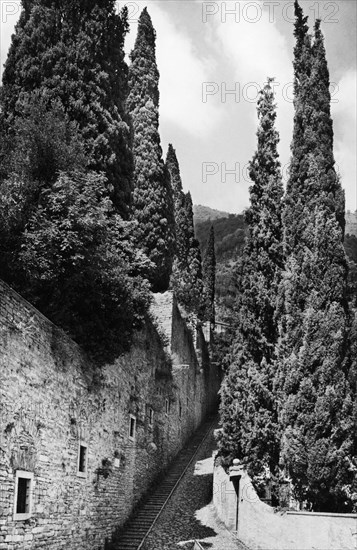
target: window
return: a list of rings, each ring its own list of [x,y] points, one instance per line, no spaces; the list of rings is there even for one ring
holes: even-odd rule
[[[80,477],[86,477],[87,475],[87,463],[88,449],[86,444],[82,442],[79,445],[78,460],[78,464],[77,475]]]
[[[31,518],[32,506],[33,473],[18,470],[16,473],[15,482],[14,516],[14,520],[25,520]]]
[[[129,430],[129,437],[132,441],[133,440],[135,439],[136,429],[136,417],[132,415],[130,415]]]
[[[170,410],[170,404],[168,399],[166,399],[165,402],[165,414],[168,415]]]
[[[149,425],[152,426],[153,426],[153,424],[154,412],[152,408],[149,408]]]
[[[180,400],[179,405],[179,416],[181,419],[182,415],[182,404]]]

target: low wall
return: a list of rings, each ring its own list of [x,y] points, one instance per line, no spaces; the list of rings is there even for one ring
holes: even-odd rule
[[[214,473],[214,479],[213,502],[218,516],[230,531],[236,532],[237,538],[253,550],[357,550],[357,514],[331,514],[300,512],[279,513],[265,503],[261,502],[252,485],[249,477],[244,471],[238,485],[230,481],[230,477],[221,466],[215,464]]]

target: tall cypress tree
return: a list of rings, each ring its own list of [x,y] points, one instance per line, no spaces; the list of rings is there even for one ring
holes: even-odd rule
[[[215,323],[215,283],[216,269],[215,246],[215,237],[213,224],[210,231],[203,263],[203,273],[204,291],[206,302],[206,315],[209,321],[213,324]]]
[[[174,263],[174,267],[173,269],[178,271],[178,275],[182,269],[186,269],[188,260],[190,231],[188,225],[191,225],[191,220],[188,220],[185,204],[185,195],[182,184],[179,165],[175,150],[171,144],[169,144],[166,160],[166,166],[170,174],[173,197],[176,239]]]
[[[277,385],[280,397],[279,417],[282,432],[280,460],[291,477],[297,499],[307,501],[314,510],[340,511],[351,507],[350,491],[353,474],[350,467],[353,456],[353,442],[352,391],[349,384],[348,339],[349,318],[347,306],[347,267],[343,244],[344,222],[344,202],[342,189],[334,168],[332,120],[330,114],[329,76],[319,20],[315,26],[313,43],[308,33],[306,20],[297,1],[295,5],[296,22],[295,27],[296,44],[294,65],[295,75],[295,112],[291,170],[284,207],[285,245],[286,260],[279,301],[280,339],[277,350],[278,360]]]
[[[222,429],[219,442],[221,453],[229,460],[239,458],[248,464],[248,470],[256,482],[268,469],[274,475],[278,463],[279,449],[276,402],[273,384],[274,376],[274,350],[278,336],[275,318],[276,298],[282,270],[282,236],[281,205],[283,190],[277,147],[279,139],[275,126],[276,112],[272,88],[269,82],[261,92],[258,104],[259,125],[257,134],[258,140],[257,150],[250,164],[250,176],[253,182],[250,192],[251,205],[245,216],[249,230],[244,251],[236,273],[237,299],[235,306],[236,332],[229,358],[230,365],[221,389],[221,417]]]
[[[127,215],[131,194],[132,162],[129,139],[129,129],[124,112],[124,102],[127,92],[127,67],[124,60],[124,40],[128,27],[126,9],[119,15],[115,13],[115,0],[104,0],[100,2],[66,0],[60,3],[54,0],[34,0],[25,3],[14,34],[5,66],[1,93],[2,123],[3,130],[11,142],[16,119],[23,116],[23,105],[32,101],[33,92],[38,92],[50,107],[53,101],[61,102],[70,120],[77,123],[84,142],[90,169],[105,172],[114,203],[121,214]]]
[[[202,267],[202,261],[199,243],[195,235],[193,212],[193,204],[190,192],[185,195],[185,201],[186,221],[188,233],[188,241],[189,245],[188,249],[187,268],[185,275],[186,290],[187,294],[186,303],[186,308],[201,317],[202,317],[202,300],[203,290]]]
[[[174,261],[170,285],[174,291],[180,304],[183,305],[187,313],[192,313],[202,318],[204,306],[201,252],[198,241],[195,236],[192,199],[190,193],[185,194],[183,191],[179,165],[175,150],[170,143],[168,150],[166,160],[166,165],[171,177],[174,203],[174,208],[176,243]]]
[[[150,278],[154,291],[164,291],[168,288],[172,267],[175,240],[173,203],[170,177],[162,159],[159,130],[159,74],[156,63],[155,44],[156,36],[150,16],[145,8],[140,15],[136,40],[134,48],[130,56],[131,62],[129,70],[129,93],[127,101],[127,108],[131,118],[133,135],[134,175],[133,213],[138,223],[138,243],[144,250],[155,266]]]
[[[171,142],[168,146],[168,149],[166,157],[166,165],[170,173],[174,204],[175,210],[175,215],[178,210],[180,206],[183,194],[184,196],[179,164],[177,157],[176,152]]]

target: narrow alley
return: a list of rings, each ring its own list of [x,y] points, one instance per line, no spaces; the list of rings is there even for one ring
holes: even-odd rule
[[[212,419],[202,426],[192,437],[185,448],[179,454],[172,468],[127,526],[116,546],[116,550],[138,549],[143,550],[164,550],[193,549],[196,541],[205,549],[218,550],[246,550],[245,546],[235,539],[234,534],[228,531],[216,516],[211,502],[213,487],[213,459],[212,454],[216,447],[214,436],[214,431],[217,427],[217,419]]]

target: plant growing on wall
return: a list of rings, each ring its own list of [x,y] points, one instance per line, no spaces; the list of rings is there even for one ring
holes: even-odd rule
[[[20,258],[27,280],[26,297],[54,322],[64,328],[99,362],[111,360],[119,353],[128,348],[132,331],[143,319],[149,304],[148,283],[139,273],[147,260],[133,247],[131,237],[134,222],[123,221],[116,212],[105,188],[104,177],[93,172],[87,173],[76,172],[71,174],[62,173],[52,187],[41,195],[41,203],[31,217],[21,240]]]

